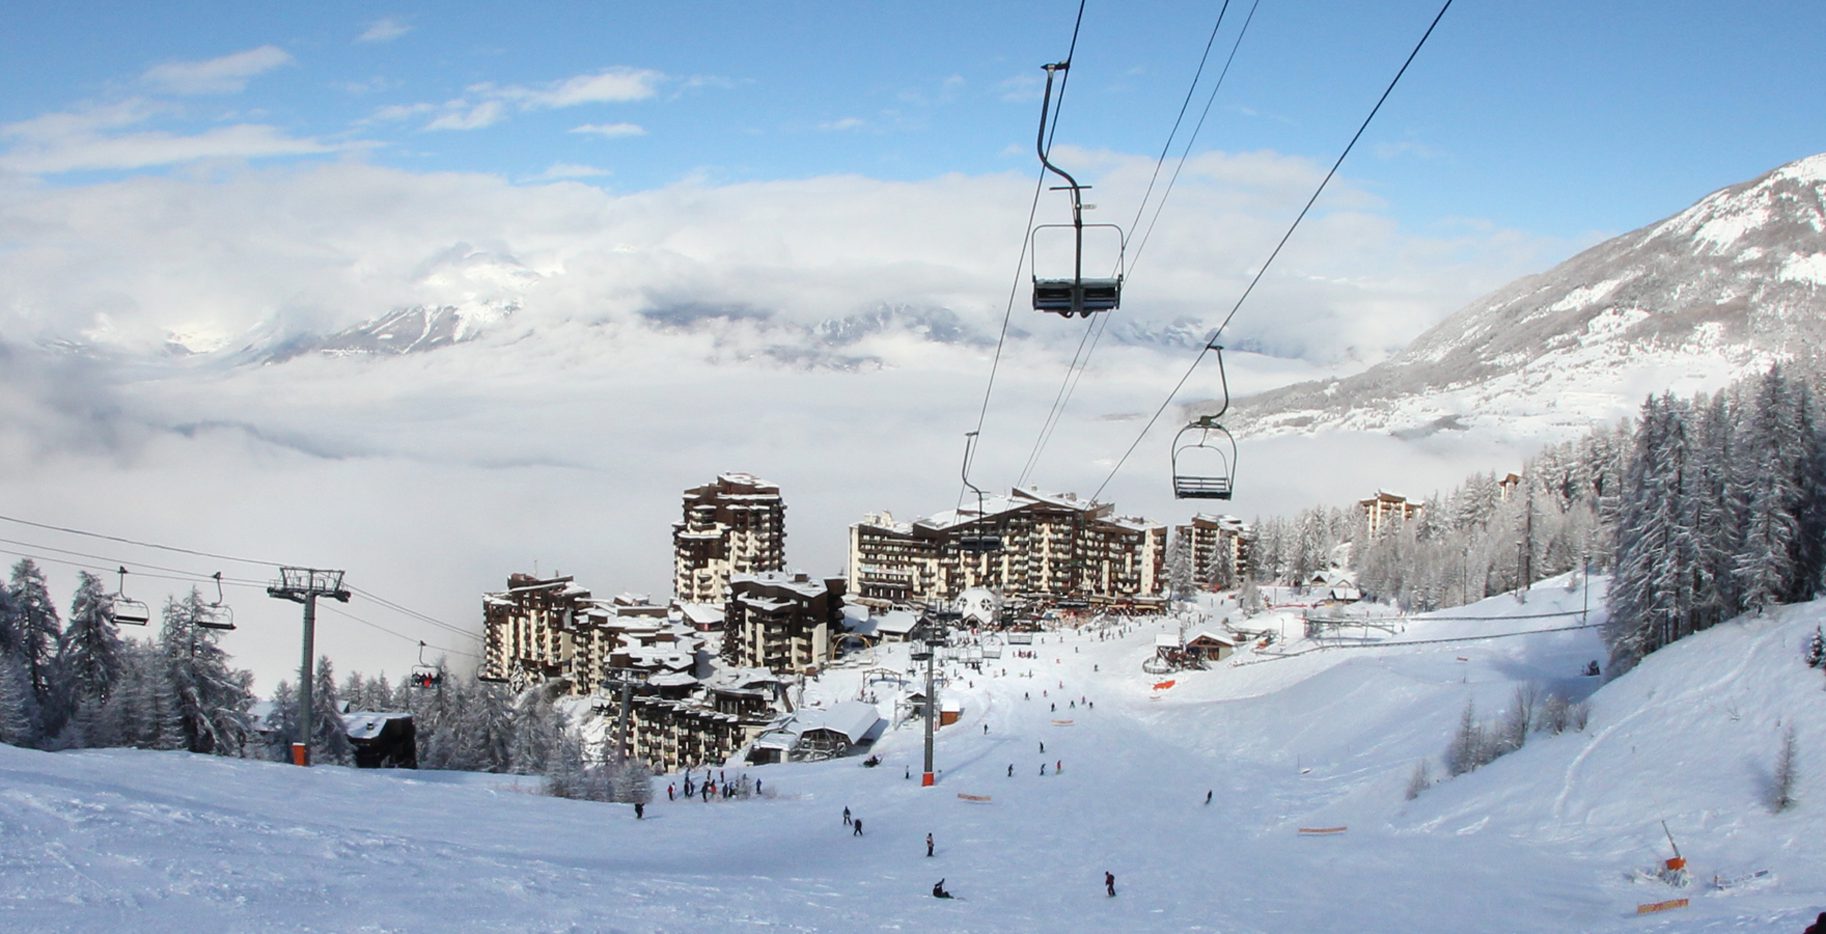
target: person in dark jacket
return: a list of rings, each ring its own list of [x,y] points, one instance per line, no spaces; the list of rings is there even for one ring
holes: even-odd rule
[[[1826,910],[1819,913],[1814,923],[1804,930],[1803,934],[1826,934]]]
[[[952,894],[944,889],[944,878],[933,885],[932,893],[934,897],[948,899],[953,898]]]
[[[926,856],[929,858],[934,856],[934,838],[932,834],[928,833],[925,838],[926,850]]]
[[[854,819],[852,824],[853,828],[853,835],[858,836],[862,835],[862,823],[859,817]]]
[[[1107,895],[1112,897],[1116,894],[1115,887],[1115,878],[1111,872],[1106,871],[1105,876],[1105,882]]]

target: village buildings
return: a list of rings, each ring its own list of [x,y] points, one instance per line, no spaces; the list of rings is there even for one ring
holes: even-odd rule
[[[725,613],[722,658],[734,666],[764,668],[781,674],[818,667],[830,660],[834,638],[844,630],[842,609],[845,581],[841,578],[815,579],[804,573],[763,572],[756,574],[735,574],[731,579]]]
[[[951,601],[968,588],[985,587],[1006,595],[1115,598],[1158,594],[1164,586],[1166,526],[1143,519],[1116,516],[1112,505],[1019,487],[1006,496],[985,497],[979,504],[902,524],[886,514],[871,515],[851,526],[847,582],[853,600],[879,606],[912,601]]]
[[[1417,516],[1423,508],[1423,503],[1409,500],[1404,496],[1379,489],[1374,496],[1358,501],[1358,506],[1366,518],[1367,532],[1372,536],[1376,535],[1385,523],[1401,524]]]
[[[1197,514],[1187,524],[1174,526],[1174,535],[1189,552],[1189,567],[1193,579],[1210,584],[1241,581],[1247,578],[1251,566],[1253,535],[1249,524],[1234,516]]]
[[[733,472],[719,475],[713,482],[683,491],[683,518],[673,525],[674,589],[677,600],[687,603],[722,604],[731,575],[785,570],[785,504],[778,486],[745,473]]]

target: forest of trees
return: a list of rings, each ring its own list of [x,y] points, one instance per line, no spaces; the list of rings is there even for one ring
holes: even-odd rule
[[[1495,474],[1474,475],[1448,496],[1431,495],[1414,521],[1384,524],[1372,537],[1359,510],[1312,508],[1292,517],[1256,521],[1251,577],[1258,582],[1300,582],[1337,560],[1356,568],[1363,593],[1417,612],[1464,604],[1581,567],[1613,573],[1605,635],[1615,673],[1626,670],[1647,653],[1721,621],[1775,604],[1813,599],[1826,587],[1826,429],[1817,407],[1816,379],[1797,377],[1778,366],[1718,393],[1679,400],[1668,393],[1646,399],[1636,423],[1597,428],[1578,440],[1550,446],[1523,464],[1517,484],[1507,490]]]

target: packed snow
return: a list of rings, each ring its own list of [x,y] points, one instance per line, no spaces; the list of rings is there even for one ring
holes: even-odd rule
[[[1791,607],[1717,626],[1656,653],[1614,682],[1583,674],[1588,661],[1605,657],[1594,624],[1602,618],[1602,582],[1573,576],[1428,617],[1368,619],[1305,638],[1299,605],[1250,618],[1215,596],[1181,615],[1042,633],[1032,646],[1009,645],[979,673],[952,659],[945,694],[962,716],[936,734],[937,784],[921,787],[921,723],[901,719],[874,745],[884,764],[866,769],[859,758],[722,770],[763,781],[752,799],[668,801],[664,774],[642,821],[625,806],[543,797],[536,776],[311,768],[177,753],[118,750],[47,753],[0,746],[0,930],[637,931],[820,930],[1069,931],[1801,931],[1826,902],[1826,677],[1800,660],[1826,604]],[[1533,735],[1522,749],[1448,781],[1440,758],[1469,700],[1483,721],[1499,718],[1521,684],[1589,700],[1584,731]],[[903,646],[883,646],[806,683],[804,701],[829,705],[874,693],[885,717],[896,695],[919,688]],[[1275,635],[1209,670],[1144,673],[1158,635],[1222,625]],[[1780,733],[1792,726],[1801,755],[1799,805],[1773,814],[1768,789]],[[1688,861],[1693,883],[1678,889],[1653,876],[1671,852],[1663,820]],[[1423,759],[1436,781],[1411,801],[1404,793]],[[1637,906],[1683,898],[1687,906],[1641,916]],[[846,806],[866,827],[858,836],[841,819]],[[930,896],[941,877],[955,900]]]

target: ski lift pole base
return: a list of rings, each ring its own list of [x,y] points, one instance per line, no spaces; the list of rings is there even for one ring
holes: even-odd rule
[[[291,758],[294,765],[307,767],[310,765],[309,758],[309,749],[307,744],[303,743],[293,743],[291,746]]]
[[[922,773],[922,787],[930,787],[935,785],[935,773],[931,771],[926,771]]]

